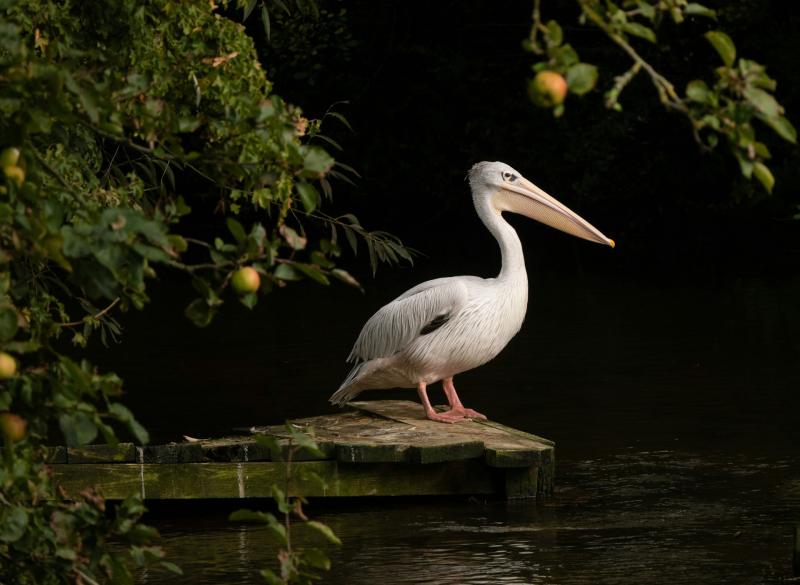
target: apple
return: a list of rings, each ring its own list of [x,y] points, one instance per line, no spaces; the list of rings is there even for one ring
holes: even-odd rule
[[[17,370],[17,363],[14,357],[5,352],[0,352],[0,380],[8,379],[14,376]]]
[[[16,183],[17,187],[21,187],[24,182],[25,178],[25,171],[21,167],[14,165],[3,167],[3,171],[6,177],[10,180]]]
[[[550,107],[557,106],[563,103],[568,90],[566,79],[559,73],[552,71],[539,71],[529,85],[528,89],[531,99],[538,105],[544,107]]]
[[[16,166],[19,160],[20,154],[20,149],[13,147],[3,149],[0,153],[0,168],[4,169],[12,166]]]
[[[12,442],[17,442],[21,440],[25,437],[27,428],[27,421],[18,415],[8,412],[0,413],[0,431]]]
[[[241,295],[244,295],[256,292],[259,288],[260,284],[260,276],[254,268],[250,267],[242,267],[233,274],[232,281],[232,285],[236,292]]]

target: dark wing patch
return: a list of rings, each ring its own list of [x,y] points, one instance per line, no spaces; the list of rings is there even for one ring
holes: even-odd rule
[[[430,333],[440,328],[449,321],[451,316],[449,312],[445,314],[436,316],[436,317],[424,326],[420,331],[420,335],[425,335]]]

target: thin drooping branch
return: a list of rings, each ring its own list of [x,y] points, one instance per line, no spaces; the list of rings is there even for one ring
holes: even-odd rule
[[[120,297],[117,297],[107,306],[103,309],[97,313],[93,315],[85,317],[78,321],[69,322],[65,322],[59,323],[59,326],[64,327],[75,327],[84,324],[87,318],[98,319],[105,315],[115,307],[120,301]]]
[[[688,113],[688,108],[684,102],[675,90],[671,82],[653,68],[626,40],[611,28],[608,24],[592,7],[589,0],[578,0],[582,12],[616,44],[625,51],[634,62],[648,74],[658,93],[660,101],[666,106],[684,113]]]

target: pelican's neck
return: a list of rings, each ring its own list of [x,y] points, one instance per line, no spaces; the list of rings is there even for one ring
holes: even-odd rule
[[[527,284],[527,277],[521,241],[516,231],[502,216],[500,212],[492,204],[492,195],[488,193],[474,199],[477,212],[480,218],[498,242],[501,251],[502,265],[497,279],[503,281],[521,281]]]

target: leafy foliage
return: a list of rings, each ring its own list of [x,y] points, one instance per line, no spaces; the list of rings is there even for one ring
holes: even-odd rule
[[[366,241],[373,263],[410,257],[396,238],[364,229],[354,217],[332,218],[318,208],[333,195],[330,179],[350,179],[358,174],[329,155],[320,131],[323,120],[307,120],[300,109],[276,96],[243,25],[232,19],[254,3],[157,0],[83,3],[34,0],[0,2],[0,168],[0,410],[5,413],[0,488],[4,506],[0,557],[4,583],[131,582],[127,566],[106,545],[111,536],[129,543],[133,563],[162,563],[155,531],[136,522],[144,508],[134,498],[120,506],[111,520],[99,493],[66,494],[56,490],[48,475],[44,442],[59,431],[69,445],[84,445],[99,437],[112,444],[120,427],[142,444],[149,434],[121,402],[122,382],[115,374],[103,373],[65,348],[65,335],[80,350],[96,332],[105,344],[121,334],[120,314],[148,303],[148,285],[158,270],[179,270],[191,280],[196,295],[185,312],[196,325],[207,325],[230,297],[252,308],[269,289],[305,278],[327,285],[332,277],[359,288],[359,282],[335,264],[341,254],[336,235],[343,230],[355,251],[358,236]],[[216,214],[209,220],[211,235],[187,233],[187,215],[208,209],[209,200]],[[244,267],[255,269],[260,289],[232,295],[232,277]],[[347,122],[339,113],[331,110],[325,119]]]
[[[279,545],[277,556],[279,568],[278,573],[265,567],[260,573],[269,585],[310,584],[320,579],[317,571],[330,569],[330,559],[322,549],[313,547],[300,548],[292,544],[292,518],[297,518],[308,528],[320,535],[329,543],[340,545],[341,541],[330,527],[318,521],[310,520],[302,507],[308,502],[303,496],[295,495],[292,484],[293,474],[292,460],[300,451],[317,456],[323,456],[319,446],[314,440],[313,429],[308,428],[305,433],[298,430],[289,422],[286,422],[286,442],[285,446],[274,436],[256,435],[256,441],[270,449],[277,461],[285,457],[285,480],[283,486],[273,485],[272,489],[274,502],[283,519],[279,521],[273,513],[242,509],[234,512],[229,516],[230,521],[263,523]],[[303,479],[314,481],[324,486],[324,479],[315,473],[306,471]]]
[[[773,96],[777,83],[767,75],[763,65],[751,60],[738,58],[734,41],[725,33],[716,29],[706,32],[703,36],[719,55],[723,65],[715,69],[712,84],[702,80],[691,80],[682,94],[640,54],[633,43],[658,44],[658,30],[667,19],[677,25],[694,16],[716,21],[717,12],[703,5],[685,0],[625,0],[618,2],[595,0],[576,0],[580,11],[579,24],[599,29],[632,60],[632,66],[628,70],[615,77],[613,85],[605,92],[605,106],[611,109],[621,111],[620,97],[627,85],[641,72],[645,72],[656,89],[660,102],[670,109],[684,115],[689,119],[695,139],[704,150],[714,149],[722,139],[740,165],[742,174],[749,179],[756,178],[767,192],[771,193],[775,180],[766,162],[771,156],[767,146],[757,139],[753,120],[759,120],[786,141],[795,144],[797,140],[796,130],[784,115],[784,109]],[[534,72],[553,71],[565,76],[569,92],[576,95],[584,95],[595,87],[599,76],[596,66],[580,62],[577,52],[564,40],[562,28],[556,21],[541,22],[540,0],[535,0],[531,33],[525,44],[529,50],[547,58],[533,65]],[[556,117],[564,114],[564,104],[558,103],[552,108]]]

